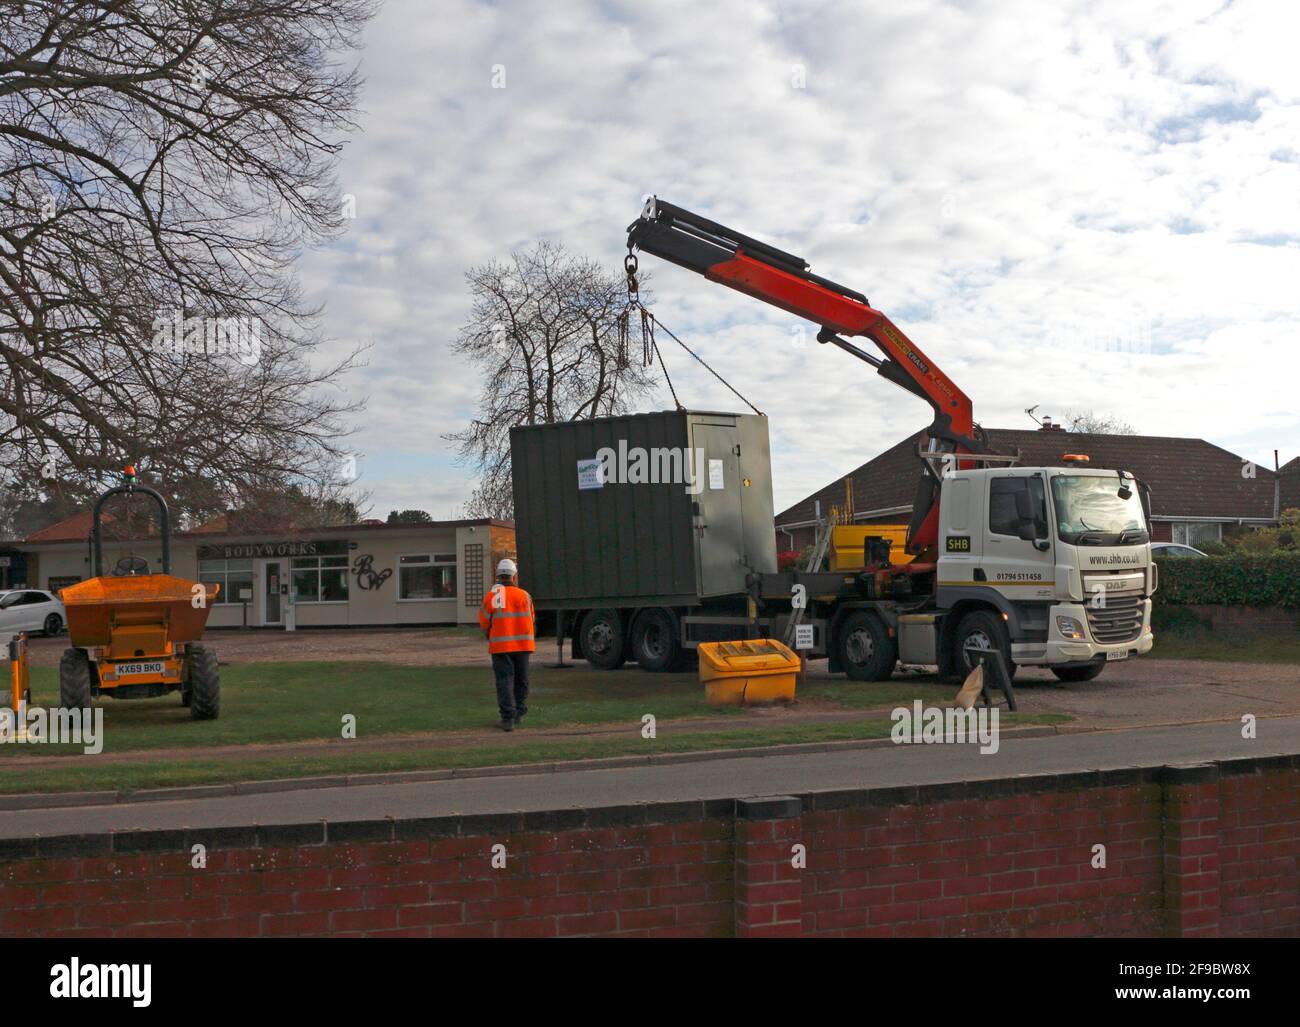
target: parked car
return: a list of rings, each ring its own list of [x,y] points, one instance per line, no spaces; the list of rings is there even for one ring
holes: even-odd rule
[[[6,642],[19,632],[43,632],[48,636],[59,635],[66,623],[66,612],[63,604],[57,596],[47,591],[21,589],[0,592],[0,641]]]
[[[1153,543],[1151,547],[1153,558],[1170,557],[1206,557],[1208,554],[1187,545],[1170,543]]]

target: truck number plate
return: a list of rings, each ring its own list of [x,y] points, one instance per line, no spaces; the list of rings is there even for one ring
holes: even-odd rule
[[[162,662],[138,662],[134,663],[125,663],[117,664],[115,669],[118,676],[127,675],[161,674],[164,666]]]
[[[1111,661],[1123,660],[1127,658],[1129,654],[1127,650],[1121,650],[1119,651],[1107,651],[1106,658],[1108,662]]]

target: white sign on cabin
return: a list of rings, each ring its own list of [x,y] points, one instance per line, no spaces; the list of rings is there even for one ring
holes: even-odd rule
[[[598,458],[584,459],[577,462],[578,474],[578,484],[579,490],[599,489],[603,487],[603,483],[600,472],[601,462]]]

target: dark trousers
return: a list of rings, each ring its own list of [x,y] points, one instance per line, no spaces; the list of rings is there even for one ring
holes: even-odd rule
[[[527,713],[527,699],[529,691],[529,652],[513,652],[511,653],[498,653],[491,656],[501,720],[512,720]]]

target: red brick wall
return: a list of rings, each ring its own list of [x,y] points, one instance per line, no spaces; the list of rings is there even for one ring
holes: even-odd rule
[[[986,799],[957,799],[926,804],[843,809],[804,816],[804,829],[812,853],[835,853],[835,859],[811,859],[804,892],[803,934],[871,936],[1055,935],[1150,936],[1160,933],[1161,866],[1160,851],[1161,812],[1159,784],[1148,783]],[[1093,845],[1105,845],[1106,869],[1092,869]]]
[[[1287,773],[1233,776],[1222,779],[1218,817],[1218,871],[1220,882],[1220,933],[1224,935],[1296,937],[1300,932],[1300,869],[1296,852],[1300,847],[1300,770]]]
[[[0,840],[0,935],[131,936],[411,935],[416,936],[793,936],[1295,935],[1300,932],[1300,756],[811,795],[518,814]],[[191,867],[193,845],[206,846],[207,867]],[[505,845],[505,867],[492,867],[492,846]],[[1106,867],[1093,867],[1094,845],[1105,845]]]
[[[119,847],[160,844],[170,851],[133,855],[27,859],[0,864],[0,934],[77,936],[281,936],[285,935],[554,937],[563,935],[712,936],[732,933],[732,825],[695,802],[688,818],[669,823],[616,826],[624,811],[616,810],[593,825],[564,830],[521,830],[520,817],[451,818],[396,830],[393,821],[291,827],[267,834],[264,845],[235,831],[224,845],[221,832],[156,832],[115,836]],[[206,869],[191,868],[191,846],[197,842],[208,846]],[[505,845],[505,867],[493,868],[493,845]],[[399,838],[428,831],[432,837]],[[489,830],[474,832],[476,820]]]

